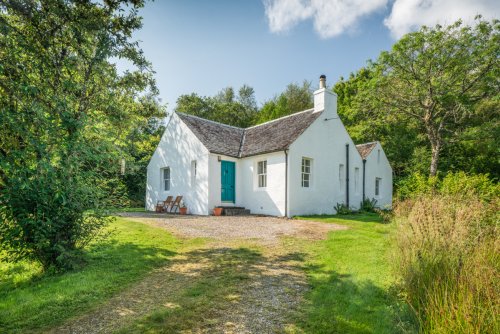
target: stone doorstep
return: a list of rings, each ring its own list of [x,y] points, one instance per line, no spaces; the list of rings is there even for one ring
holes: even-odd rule
[[[246,209],[243,207],[228,207],[220,206],[220,208],[223,208],[223,215],[230,216],[239,216],[250,215],[250,210]]]

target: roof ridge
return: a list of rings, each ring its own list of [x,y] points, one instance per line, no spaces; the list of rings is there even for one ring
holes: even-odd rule
[[[267,121],[263,123],[244,128],[234,126],[219,122],[204,118],[190,114],[185,113],[181,112],[175,111],[175,113],[194,118],[204,121],[210,122],[216,124],[233,128],[245,131],[249,129],[255,128],[261,126],[288,118],[296,115],[299,114],[312,111],[315,108],[312,108],[286,115],[279,118]]]
[[[283,116],[279,118],[264,122],[264,123],[259,124],[255,125],[245,128],[245,130],[251,129],[254,128],[261,126],[277,121],[302,113],[308,112],[312,110],[314,110],[314,108],[311,108],[309,109],[297,112],[287,115]]]
[[[175,113],[183,115],[189,117],[195,118],[200,120],[209,122],[220,125],[237,129],[245,131],[245,128],[238,127],[215,121],[197,116],[181,112],[175,111]]]
[[[246,129],[244,129],[240,143],[239,149],[238,152],[238,157],[241,158],[241,155],[245,139],[246,135]]]

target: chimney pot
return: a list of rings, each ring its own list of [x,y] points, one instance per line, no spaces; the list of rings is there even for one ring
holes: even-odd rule
[[[320,81],[319,88],[321,89],[326,88],[326,77],[323,73],[321,76],[320,74]]]

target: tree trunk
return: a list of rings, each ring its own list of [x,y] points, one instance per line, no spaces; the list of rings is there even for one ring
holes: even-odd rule
[[[430,120],[430,112],[425,119],[424,123],[429,141],[431,145],[431,153],[430,176],[434,176],[437,174],[439,158],[440,153],[442,146],[442,140],[440,132],[440,126],[433,124]]]
[[[431,149],[432,151],[430,169],[430,176],[436,176],[438,168],[439,156],[441,149],[441,145],[438,141],[437,143],[431,143],[432,148]]]

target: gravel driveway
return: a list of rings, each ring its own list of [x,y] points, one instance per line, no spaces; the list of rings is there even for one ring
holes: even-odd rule
[[[223,256],[230,258],[246,243],[260,245],[259,259],[240,269],[248,273],[248,278],[241,281],[237,287],[238,293],[229,305],[221,305],[221,309],[212,310],[218,315],[209,326],[194,327],[184,333],[207,333],[246,334],[284,333],[292,316],[297,313],[304,302],[303,297],[309,288],[303,267],[308,254],[298,246],[280,239],[287,236],[314,241],[326,238],[329,231],[347,229],[339,225],[271,217],[253,216],[186,216],[149,213],[119,213],[120,216],[146,224],[165,229],[181,238],[209,238],[208,242],[199,248],[189,250],[174,257],[163,267],[156,269],[140,282],[118,294],[96,309],[71,320],[50,332],[55,334],[68,333],[88,334],[113,333],[156,310],[164,309],[176,304],[180,293],[187,287],[197,284],[204,274],[217,269],[217,258]],[[220,275],[225,275],[223,267]]]
[[[166,229],[178,236],[191,238],[196,237],[209,238],[217,240],[246,239],[266,243],[276,243],[283,236],[290,236],[313,240],[324,239],[329,231],[348,229],[345,226],[308,221],[262,216],[189,216],[171,215],[152,213],[120,213],[121,216]]]

